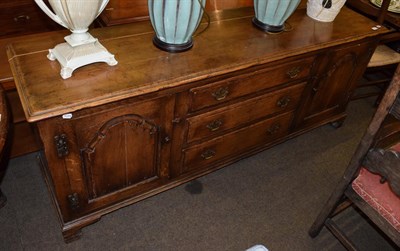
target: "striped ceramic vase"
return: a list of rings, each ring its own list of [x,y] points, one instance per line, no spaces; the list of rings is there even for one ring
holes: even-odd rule
[[[149,13],[152,24],[156,34],[152,42],[160,49],[171,52],[179,52],[188,50],[193,46],[192,37],[200,22],[203,14],[203,7],[205,6],[206,0],[148,0]]]
[[[279,32],[283,31],[285,22],[298,6],[301,0],[254,0],[255,18],[253,18],[253,24],[257,27],[265,31],[270,32]]]

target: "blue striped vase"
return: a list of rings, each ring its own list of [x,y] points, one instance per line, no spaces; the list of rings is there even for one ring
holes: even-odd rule
[[[151,22],[156,34],[153,40],[154,45],[163,50],[171,52],[180,52],[188,50],[193,46],[192,37],[200,22],[203,14],[203,7],[205,6],[206,0],[148,0],[149,15]]]
[[[258,28],[265,31],[275,33],[280,32],[284,30],[284,23],[295,10],[299,4],[301,0],[254,0],[255,18],[253,18],[253,24]]]

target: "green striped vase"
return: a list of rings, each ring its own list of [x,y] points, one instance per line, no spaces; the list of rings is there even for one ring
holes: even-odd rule
[[[275,33],[280,32],[284,30],[284,24],[285,22],[298,6],[301,0],[254,0],[255,18],[253,18],[253,24],[258,28],[265,31]]]
[[[188,50],[193,46],[192,37],[200,22],[203,14],[203,7],[205,6],[206,0],[148,0],[149,13],[151,22],[156,34],[153,40],[154,45],[163,50],[171,52],[180,52]]]

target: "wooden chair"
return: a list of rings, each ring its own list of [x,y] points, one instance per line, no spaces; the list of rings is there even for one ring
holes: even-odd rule
[[[400,247],[400,142],[395,143],[389,150],[375,148],[376,136],[386,116],[390,114],[398,120],[400,120],[400,66],[398,66],[394,76],[370,124],[348,166],[342,178],[310,229],[309,233],[311,237],[316,237],[325,225],[339,240],[348,250],[357,250],[353,243],[344,234],[333,221],[332,217],[339,213],[351,203],[358,208],[398,246]]]
[[[6,167],[7,167],[9,157],[9,153],[10,147],[8,147],[8,142],[7,138],[9,130],[9,125],[10,121],[8,108],[4,90],[3,90],[0,85],[0,182],[1,182],[4,176]],[[0,208],[1,208],[5,205],[6,201],[6,197],[2,192],[0,187]]]
[[[382,38],[382,44],[378,45],[370,61],[361,81],[357,87],[356,91],[350,100],[356,100],[373,96],[377,96],[377,104],[380,101],[392,77],[397,64],[400,63],[400,54],[385,44],[385,41],[394,41],[399,40],[400,34],[398,31],[400,23],[400,15],[391,13],[388,12],[389,5],[391,0],[383,0],[381,8],[378,8],[370,3],[369,0],[348,0],[347,4],[358,11],[375,19],[379,25],[387,25],[394,31],[386,37]]]

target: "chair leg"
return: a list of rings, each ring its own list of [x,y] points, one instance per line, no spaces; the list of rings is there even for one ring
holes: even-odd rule
[[[2,192],[0,188],[0,208],[4,207],[6,203],[7,199],[6,197]]]
[[[400,89],[400,65],[396,68],[396,72],[383,98],[381,103],[356,150],[342,178],[337,186],[310,229],[308,234],[312,237],[316,237],[319,233],[327,220],[336,208],[346,189],[359,169],[360,162],[367,153],[373,142],[374,138],[382,124],[383,121],[395,101]]]
[[[347,237],[340,229],[331,219],[327,219],[325,223],[325,225],[330,231],[342,244],[347,250],[351,251],[355,251],[359,250],[357,248]]]

